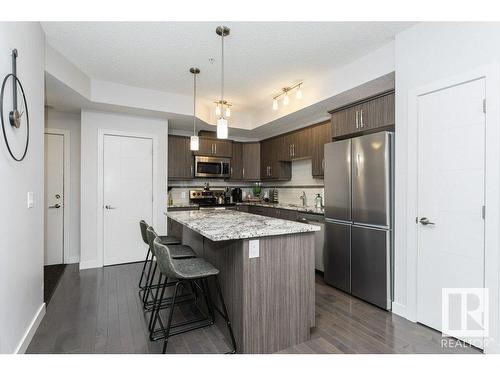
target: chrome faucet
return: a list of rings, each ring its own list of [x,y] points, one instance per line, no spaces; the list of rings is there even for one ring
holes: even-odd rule
[[[305,191],[303,191],[301,196],[299,196],[299,199],[303,200],[302,201],[302,206],[306,206],[306,195]]]

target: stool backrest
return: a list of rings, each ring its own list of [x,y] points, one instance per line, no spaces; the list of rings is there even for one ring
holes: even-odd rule
[[[160,272],[165,275],[169,278],[177,278],[178,275],[174,268],[170,251],[167,245],[162,244],[158,238],[154,240],[153,246],[156,255],[157,263],[158,267],[160,268]]]
[[[148,224],[143,220],[142,219],[139,223],[140,225],[140,229],[142,238],[145,244],[149,244],[147,236],[147,232]]]
[[[154,241],[158,236],[153,227],[152,226],[148,226],[146,232],[148,244],[153,255],[156,256],[155,250],[153,244]]]

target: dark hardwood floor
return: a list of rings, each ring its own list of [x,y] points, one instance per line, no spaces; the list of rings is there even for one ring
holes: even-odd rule
[[[161,343],[148,341],[146,320],[137,293],[137,285],[141,264],[131,264],[80,271],[77,265],[68,265],[47,308],[47,312],[26,353],[160,353]],[[311,330],[311,340],[287,349],[279,353],[480,353],[477,349],[460,347],[453,349],[442,348],[440,333],[421,325],[413,323],[350,296],[326,285],[318,275],[316,282],[316,327]],[[224,334],[215,325],[203,329],[172,337],[169,342],[168,353],[224,353],[230,349]],[[188,306],[176,311],[176,319],[188,318],[192,313]]]

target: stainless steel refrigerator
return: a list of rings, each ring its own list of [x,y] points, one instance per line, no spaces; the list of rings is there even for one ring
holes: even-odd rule
[[[325,144],[325,233],[324,256],[324,274],[325,282],[344,291],[385,309],[391,309],[392,291],[393,195],[393,132],[381,132]]]

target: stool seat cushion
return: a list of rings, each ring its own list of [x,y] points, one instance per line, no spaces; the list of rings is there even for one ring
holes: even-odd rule
[[[162,244],[169,245],[180,244],[181,242],[177,237],[171,236],[158,236]]]
[[[211,264],[202,258],[191,258],[187,259],[172,259],[172,270],[175,274],[175,278],[182,279],[193,279],[217,275],[218,275],[220,271]],[[171,249],[171,246],[168,247]]]
[[[198,255],[193,251],[191,247],[180,244],[174,244],[164,243],[162,240],[163,235],[162,237],[161,235],[159,241],[164,244],[168,245],[169,251],[170,249],[170,254],[173,259],[188,258],[194,258]]]

